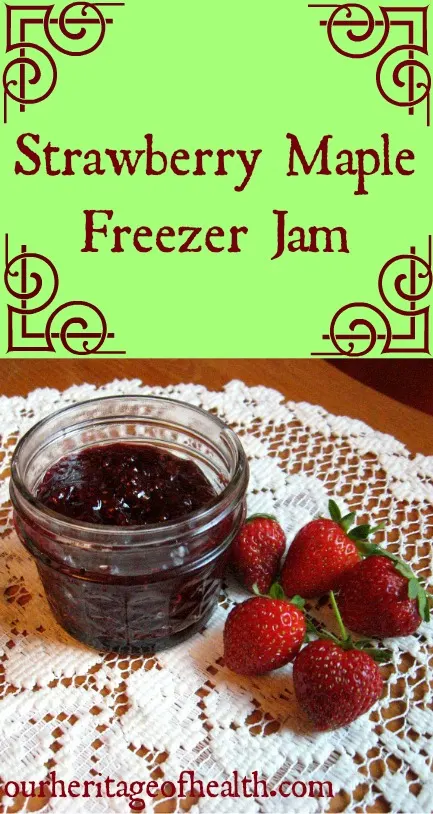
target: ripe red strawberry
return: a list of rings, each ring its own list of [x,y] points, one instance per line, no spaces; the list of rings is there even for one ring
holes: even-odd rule
[[[326,639],[310,642],[297,656],[294,664],[293,675],[295,694],[301,707],[319,730],[326,730],[346,725],[367,711],[380,697],[383,687],[383,681],[374,659],[384,661],[389,659],[390,655],[387,651],[380,651],[365,647],[365,642],[353,643],[345,628],[332,591],[330,597],[341,633],[341,640],[328,632],[320,634]],[[308,626],[314,630],[312,623]]]
[[[350,649],[346,650],[332,641],[317,640],[307,645],[296,658],[293,670],[294,689],[299,704],[319,730],[326,730],[346,725],[364,713],[375,703],[382,693],[383,682],[377,665],[369,654],[360,650]]]
[[[292,542],[282,569],[281,582],[286,596],[298,594],[304,598],[316,597],[338,587],[343,575],[360,561],[357,545],[358,541],[367,539],[368,536],[383,526],[372,528],[366,524],[349,530],[355,516],[353,512],[343,517],[335,502],[330,499],[329,508],[332,519],[321,518],[313,520],[301,529]]]
[[[293,604],[285,600],[257,596],[249,599],[233,608],[226,620],[224,631],[224,657],[226,665],[235,672],[244,675],[260,675],[283,666],[292,660],[301,647],[306,631],[306,625],[303,612]]]
[[[283,530],[274,517],[266,515],[253,515],[245,522],[231,547],[231,559],[234,570],[241,583],[251,591],[256,584],[260,594],[267,594],[277,575],[285,548],[286,537]]]
[[[428,600],[424,590],[408,566],[379,548],[380,555],[368,556],[353,568],[344,578],[339,595],[339,606],[344,623],[353,631],[369,636],[386,637],[410,635],[416,631],[422,620],[429,621]]]

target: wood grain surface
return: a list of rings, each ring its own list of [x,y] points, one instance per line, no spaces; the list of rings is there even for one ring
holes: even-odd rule
[[[231,379],[241,379],[248,385],[263,385],[279,390],[287,399],[319,404],[332,413],[360,419],[376,429],[392,435],[405,443],[412,453],[433,454],[433,417],[378,392],[324,361],[316,360],[255,360],[197,359],[177,360],[111,359],[65,360],[51,359],[0,360],[0,394],[8,396],[25,394],[38,387],[51,387],[63,390],[74,384],[89,383],[100,385],[117,378],[137,378],[149,385],[164,385],[190,382],[204,385],[209,389],[219,389]],[[346,369],[349,374],[351,361],[346,361]],[[395,362],[387,362],[384,366],[391,365]],[[401,385],[404,391],[404,376]]]

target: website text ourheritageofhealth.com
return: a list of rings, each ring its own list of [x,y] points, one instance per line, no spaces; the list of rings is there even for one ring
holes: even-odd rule
[[[281,781],[275,784],[259,777],[258,772],[254,770],[250,776],[243,776],[235,770],[228,779],[219,781],[215,780],[204,781],[195,776],[195,771],[183,770],[176,780],[125,781],[107,777],[96,780],[74,780],[64,781],[56,776],[56,771],[51,771],[45,781],[23,780],[19,781],[11,779],[4,781],[0,789],[1,796],[15,800],[19,798],[73,798],[77,799],[104,798],[124,798],[132,812],[146,811],[146,803],[156,799],[187,798],[222,798],[243,799],[251,798],[262,799],[279,797],[283,799],[292,798],[331,798],[335,795],[330,781],[308,780]]]

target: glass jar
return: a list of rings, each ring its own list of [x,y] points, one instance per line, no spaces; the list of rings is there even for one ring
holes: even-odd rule
[[[230,544],[245,517],[245,497],[248,480],[248,462],[238,437],[218,418],[194,406],[170,399],[146,396],[123,396],[102,398],[71,406],[57,412],[35,425],[18,443],[12,461],[10,490],[16,528],[22,542],[35,559],[48,601],[57,620],[72,636],[98,649],[122,653],[151,652],[179,642],[203,626],[216,605]],[[61,458],[89,447],[123,442],[152,445],[193,461],[203,472],[214,488],[217,496],[203,508],[175,521],[138,526],[117,527],[77,521],[47,509],[35,496],[43,475]]]

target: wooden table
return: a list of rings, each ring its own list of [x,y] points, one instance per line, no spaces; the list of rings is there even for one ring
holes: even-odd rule
[[[241,379],[248,385],[264,385],[278,390],[288,399],[319,404],[332,413],[358,418],[374,428],[394,436],[406,444],[411,451],[433,454],[433,417],[398,402],[362,384],[326,362],[316,360],[130,360],[104,358],[100,359],[0,360],[0,395],[24,395],[37,387],[51,387],[62,390],[74,384],[89,383],[100,385],[116,378],[138,378],[148,385],[164,385],[191,382],[204,385],[210,389],[219,389],[231,379]],[[399,364],[395,362],[384,362],[385,370],[387,364]]]

